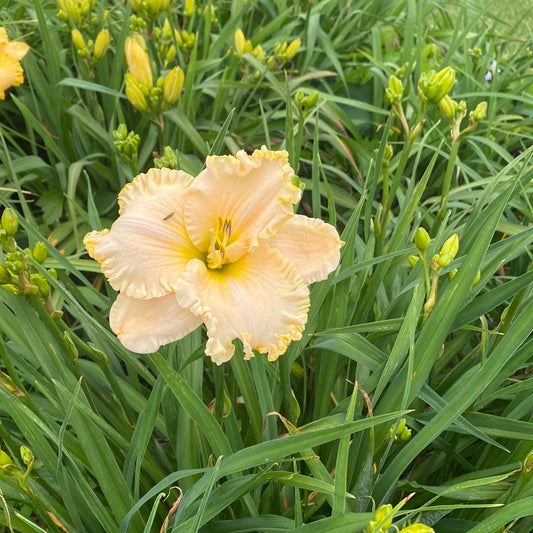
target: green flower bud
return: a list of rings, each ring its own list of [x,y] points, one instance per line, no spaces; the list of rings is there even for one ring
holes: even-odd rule
[[[388,86],[385,92],[386,99],[392,103],[400,102],[403,96],[403,85],[401,80],[395,75],[390,75],[388,82]]]
[[[431,240],[428,233],[423,227],[419,227],[415,233],[414,237],[414,241],[415,245],[420,252],[424,252],[428,247]]]
[[[15,235],[18,229],[19,222],[17,213],[13,209],[9,208],[5,208],[2,214],[1,221],[1,226],[5,231],[7,235],[11,237]]]
[[[455,107],[456,103],[447,95],[445,95],[438,104],[440,110],[444,117],[451,122],[454,120],[455,112]]]
[[[481,274],[480,270],[478,270],[475,277],[473,281],[473,286],[476,286],[479,282],[481,278]]]
[[[419,256],[411,255],[409,255],[408,260],[411,267],[414,267],[420,259]]]
[[[5,267],[4,265],[0,264],[0,284],[4,284],[9,282],[11,278],[11,277],[8,271]]]
[[[470,119],[477,123],[485,119],[486,118],[487,108],[487,103],[488,102],[484,101],[479,103],[476,107],[473,112],[470,113]]]
[[[365,530],[369,533],[373,532],[375,528],[379,525],[380,527],[380,531],[385,531],[391,527],[392,523],[393,515],[393,508],[391,504],[387,504],[379,507],[376,511],[374,519],[368,522]]]
[[[429,71],[421,75],[418,85],[418,96],[424,103],[436,105],[449,93],[453,86],[455,81],[455,73],[454,69],[450,67],[447,67],[438,72]]]
[[[39,296],[46,298],[50,293],[50,288],[49,284],[44,277],[40,274],[36,273],[30,275],[30,283],[38,288],[39,292],[38,291]]]
[[[26,466],[28,466],[32,465],[34,461],[34,457],[32,452],[29,448],[25,446],[21,446],[20,449],[20,455],[22,460]]]
[[[49,275],[55,279],[57,279],[57,273],[55,269],[51,268],[52,269],[48,269],[47,272]]]
[[[458,271],[458,269],[454,269],[450,271],[449,271],[447,275],[449,280],[451,281],[455,276]]]
[[[37,262],[42,264],[45,260],[47,256],[48,252],[48,250],[46,244],[42,241],[38,241],[35,245],[33,249],[32,254],[33,257]]]
[[[0,285],[0,289],[1,288],[15,295],[21,295],[22,293],[21,288],[16,285],[9,283],[8,284],[4,284]]]

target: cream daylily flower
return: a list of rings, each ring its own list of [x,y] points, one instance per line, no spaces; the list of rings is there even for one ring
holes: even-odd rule
[[[119,217],[109,230],[93,231],[85,236],[84,242],[90,255],[99,262],[112,287],[120,292],[110,311],[110,326],[126,348],[139,353],[152,353],[162,345],[181,338],[203,323],[207,329],[206,353],[218,364],[228,361],[234,353],[233,341],[238,338],[242,343],[246,360],[253,356],[253,350],[266,354],[271,362],[283,354],[291,341],[300,339],[307,320],[309,304],[308,284],[324,279],[337,267],[342,243],[334,227],[320,220],[294,214],[293,206],[300,199],[301,190],[291,182],[294,174],[285,151],[270,151],[264,147],[249,156],[242,150],[234,156],[213,156],[207,158],[205,169],[195,179],[180,170],[152,169],[138,176],[119,193]]]
[[[29,49],[28,45],[22,42],[13,41],[9,41],[5,28],[0,27],[0,100],[5,100],[5,91],[12,86],[20,86],[23,82],[23,70],[20,61],[25,55]]]

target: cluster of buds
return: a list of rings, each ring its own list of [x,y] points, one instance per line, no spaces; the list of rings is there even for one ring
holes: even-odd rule
[[[125,124],[120,124],[117,129],[112,132],[114,147],[121,157],[130,167],[135,175],[137,174],[137,164],[138,146],[141,140],[139,135],[132,131],[128,132],[127,128]]]
[[[406,419],[402,418],[398,424],[393,424],[389,429],[386,438],[387,443],[392,440],[395,442],[405,442],[410,440],[411,436],[411,430],[406,424]]]
[[[109,48],[110,40],[110,35],[108,29],[101,29],[94,40],[90,39],[86,42],[80,30],[76,28],[71,31],[72,41],[79,56],[94,65],[96,63],[103,57]]]
[[[486,118],[487,106],[487,102],[483,101],[478,104],[474,110],[469,113],[469,125],[461,131],[461,124],[467,112],[467,106],[465,101],[456,102],[447,95],[439,102],[439,109],[450,125],[451,138],[453,143],[460,139],[474,130],[477,126],[477,124]]]
[[[12,208],[6,208],[2,214],[0,225],[0,244],[3,251],[4,263],[0,263],[0,288],[16,295],[37,296],[44,299],[46,308],[55,318],[59,318],[63,313],[56,312],[52,305],[50,286],[48,282],[35,266],[44,262],[47,256],[47,245],[41,241],[37,242],[32,249],[21,250],[18,246],[14,237],[18,230],[19,222],[17,213]],[[49,268],[48,273],[51,277],[57,277],[55,270]]]
[[[170,3],[170,0],[128,0],[128,2],[138,15],[141,19],[153,21],[165,10],[167,9]]]
[[[289,43],[285,42],[276,44],[273,51],[273,56],[269,57],[266,62],[267,66],[270,70],[273,70],[288,62],[292,60],[299,50],[301,46],[301,41],[298,37]]]
[[[154,85],[151,62],[144,39],[141,34],[136,34],[126,39],[125,46],[125,54],[129,70],[125,78],[125,92],[131,104],[140,111],[151,113],[159,113],[169,108],[177,102],[182,92],[184,81],[184,74],[181,68],[177,66],[168,71],[165,77],[159,76]]]
[[[245,54],[251,54],[255,57],[260,61],[264,59],[265,55],[264,51],[260,44],[253,47],[251,40],[247,39],[246,38],[242,30],[243,29],[238,28],[234,34],[234,51],[237,56],[241,56]]]
[[[59,9],[58,16],[59,19],[65,22],[70,22],[73,26],[77,27],[83,24],[89,16],[94,6],[95,0],[57,0],[57,4]]]
[[[431,70],[422,74],[418,83],[418,98],[426,105],[438,105],[441,100],[451,91],[455,82],[455,70],[451,67],[447,67],[437,72]]]
[[[154,158],[154,168],[164,168],[177,169],[178,165],[177,157],[175,152],[169,145],[164,147],[163,155],[159,158]]]
[[[303,90],[299,89],[296,93],[294,97],[294,102],[298,109],[302,117],[307,116],[310,112],[317,104],[319,95],[317,91],[314,91],[308,95],[304,94]]]

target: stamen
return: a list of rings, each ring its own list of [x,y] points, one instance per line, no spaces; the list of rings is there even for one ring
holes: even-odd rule
[[[210,228],[210,243],[207,258],[207,265],[209,268],[216,269],[221,268],[226,261],[225,258],[225,249],[228,244],[231,237],[231,221],[227,219],[222,220],[219,216],[218,218],[216,231],[214,228]]]

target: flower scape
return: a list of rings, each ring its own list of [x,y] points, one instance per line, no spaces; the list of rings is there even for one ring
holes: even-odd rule
[[[251,358],[255,349],[273,361],[285,352],[291,341],[300,339],[306,323],[310,303],[308,285],[326,278],[338,265],[342,243],[335,228],[321,220],[294,213],[294,206],[301,197],[286,151],[272,151],[264,147],[250,155],[241,150],[234,156],[209,156],[205,168],[194,178],[181,170],[151,168],[146,174],[140,174],[118,194],[119,216],[110,229],[89,232],[83,240],[90,256],[98,261],[111,286],[119,293],[110,311],[110,327],[125,347],[137,353],[152,353],[161,346],[180,339],[203,323],[207,330],[206,354],[218,365],[228,361],[235,352],[234,339],[242,341],[245,360]]]
[[[25,56],[29,49],[29,47],[26,43],[13,41],[9,41],[5,27],[0,27],[0,100],[5,100],[5,91],[12,86],[18,86],[22,84],[24,80],[23,73],[23,69],[19,61]]]

